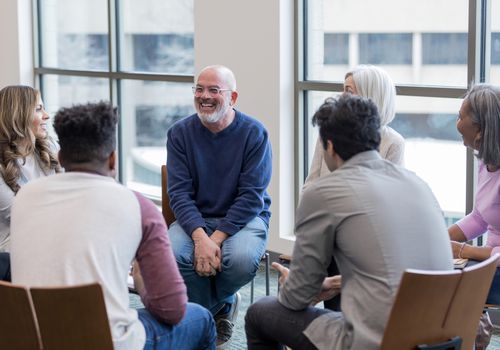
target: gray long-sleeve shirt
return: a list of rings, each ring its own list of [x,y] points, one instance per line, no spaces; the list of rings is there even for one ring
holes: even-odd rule
[[[303,194],[296,216],[296,239],[290,273],[280,293],[279,300],[286,307],[296,310],[305,309],[318,293],[333,255],[336,260],[342,275],[342,313],[332,312],[319,317],[311,323],[304,333],[319,349],[377,349],[403,272],[407,268],[430,270],[449,270],[453,268],[450,244],[442,213],[436,200],[428,186],[413,173],[382,159],[375,150],[358,154],[347,161],[338,169],[312,183]]]

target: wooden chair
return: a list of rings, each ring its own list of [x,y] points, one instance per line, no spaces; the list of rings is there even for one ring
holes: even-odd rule
[[[167,190],[168,177],[167,172],[166,165],[162,165],[161,168],[161,181],[162,187],[161,185],[162,195],[162,213],[164,217],[166,223],[168,228],[175,220],[176,220],[173,212],[170,206],[170,202]]]
[[[380,349],[384,350],[397,349],[403,350],[426,349],[472,349],[478,324],[498,260],[499,255],[495,255],[474,266],[463,270],[441,271],[434,271],[408,270],[404,272],[384,333]]]
[[[0,348],[15,350],[41,350],[41,342],[39,333],[28,290],[23,287],[13,285],[10,283],[0,281]]]
[[[86,285],[52,288],[31,288],[30,290],[39,327],[44,350],[61,350],[65,349],[80,350],[88,349],[103,350],[113,350],[113,344],[102,289],[98,283]]]
[[[162,213],[164,217],[166,223],[168,228],[176,219],[173,212],[170,206],[170,202],[167,190],[168,178],[167,172],[166,165],[161,165],[161,174],[162,207]],[[265,270],[266,278],[265,276],[266,286],[266,296],[270,295],[269,273],[269,255],[267,252],[261,257],[261,261],[264,261],[265,265]],[[251,303],[253,303],[254,297],[254,279],[252,279],[251,284]]]

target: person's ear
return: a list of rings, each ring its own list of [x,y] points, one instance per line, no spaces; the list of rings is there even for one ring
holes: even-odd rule
[[[116,169],[117,163],[117,159],[116,150],[113,150],[108,157],[108,172],[110,177],[115,178],[116,178],[117,173]]]
[[[230,106],[234,106],[236,103],[238,96],[238,92],[236,91],[232,91],[231,93],[231,97]]]
[[[116,169],[116,152],[114,149],[110,154],[108,158],[108,167],[110,171],[115,171]]]
[[[327,140],[327,146],[326,151],[328,154],[328,155],[332,157],[336,154],[335,151],[333,144],[331,140]]]
[[[64,168],[64,164],[65,162],[60,150],[59,150],[57,154],[57,158],[60,165],[60,166]]]
[[[481,132],[482,131],[478,130],[474,138],[474,145],[476,149],[479,149],[480,144],[481,140]]]

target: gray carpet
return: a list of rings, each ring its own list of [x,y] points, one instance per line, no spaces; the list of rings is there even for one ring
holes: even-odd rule
[[[488,347],[489,350],[500,350],[500,329],[495,329],[495,330],[491,339],[490,345]]]

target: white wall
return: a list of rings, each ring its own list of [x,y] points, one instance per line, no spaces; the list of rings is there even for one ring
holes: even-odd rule
[[[294,167],[294,158],[293,127],[294,123],[293,102],[293,2],[288,0],[221,0],[215,1],[195,0],[194,10],[195,18],[195,66],[197,72],[206,65],[215,64],[223,64],[232,69],[236,75],[239,97],[236,108],[262,121],[269,131],[273,150],[273,174],[269,190],[272,200],[272,214],[268,249],[276,252],[291,253],[293,242],[289,238],[293,231],[294,193],[293,181]]]
[[[32,36],[31,0],[1,0],[0,6],[0,88],[9,85],[20,84],[33,85],[33,59]]]

